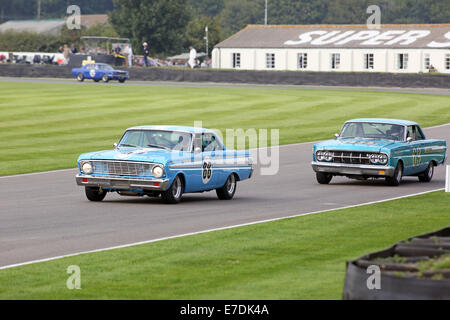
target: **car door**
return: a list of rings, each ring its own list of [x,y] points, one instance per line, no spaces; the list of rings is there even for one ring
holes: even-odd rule
[[[92,74],[93,72],[95,77],[95,66],[92,64],[90,64],[85,66],[83,73],[84,78],[89,79],[90,79],[92,78]]]
[[[409,138],[413,139],[409,143],[409,148],[404,164],[405,165],[404,172],[405,175],[410,175],[418,173],[424,170],[423,165],[424,164],[423,159],[424,149],[425,147],[423,138],[423,134],[418,130],[416,125],[407,126],[407,139]]]
[[[213,189],[221,187],[225,184],[224,172],[223,167],[223,156],[224,148],[222,144],[215,134],[211,133],[202,133],[202,181],[206,189]]]

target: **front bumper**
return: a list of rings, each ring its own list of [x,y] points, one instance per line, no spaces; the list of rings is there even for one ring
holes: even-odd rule
[[[314,162],[314,160],[311,164],[314,171],[317,172],[321,172],[330,173],[338,175],[345,175],[368,176],[379,176],[381,177],[390,176],[390,177],[394,175],[395,168],[389,166],[371,165],[349,164],[342,163],[320,162]]]
[[[81,186],[99,187],[124,190],[141,189],[160,191],[166,191],[170,187],[169,182],[170,184],[170,179],[143,179],[121,178],[105,176],[78,175],[77,175],[76,178],[76,183]]]

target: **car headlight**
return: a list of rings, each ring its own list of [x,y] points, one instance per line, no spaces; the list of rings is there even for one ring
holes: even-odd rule
[[[155,177],[159,178],[163,176],[164,172],[164,168],[160,165],[155,165],[152,169],[152,173]]]
[[[387,155],[383,154],[379,154],[378,157],[378,162],[381,164],[386,164],[388,160],[388,159]]]
[[[93,172],[93,168],[92,164],[88,162],[84,162],[83,164],[82,162],[81,168],[83,172],[84,173],[89,174]]]
[[[323,158],[324,153],[323,151],[319,151],[316,153],[316,157],[318,161],[323,161],[324,157]]]
[[[325,152],[323,156],[326,161],[332,161],[333,157],[333,154],[332,153],[327,151],[328,152]]]
[[[332,161],[333,159],[333,153],[328,151],[319,151],[316,153],[316,157],[318,161]]]
[[[386,164],[388,160],[388,159],[387,155],[383,154],[370,154],[369,157],[371,163],[376,164]]]

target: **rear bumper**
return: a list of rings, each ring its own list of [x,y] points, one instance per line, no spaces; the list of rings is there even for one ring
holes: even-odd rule
[[[104,176],[76,175],[76,183],[80,186],[84,186],[97,187],[117,189],[123,190],[142,189],[158,191],[166,191],[169,187],[170,179],[139,179],[119,178]]]
[[[390,176],[390,177],[394,175],[395,168],[390,166],[370,165],[347,164],[341,163],[316,162],[312,162],[311,164],[314,171],[317,172],[321,172],[330,173],[338,175],[346,175],[369,176],[379,176],[381,177]]]

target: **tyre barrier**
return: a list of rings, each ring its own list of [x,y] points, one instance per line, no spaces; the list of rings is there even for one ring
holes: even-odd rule
[[[343,300],[450,300],[450,268],[424,269],[420,267],[420,262],[430,263],[445,255],[450,254],[450,226],[438,231],[415,237],[400,242],[385,250],[371,253],[352,261],[348,261],[346,265],[346,275],[343,293]]]

